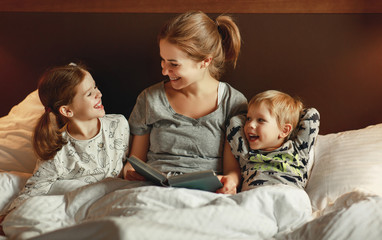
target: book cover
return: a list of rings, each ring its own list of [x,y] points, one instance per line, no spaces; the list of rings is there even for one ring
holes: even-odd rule
[[[167,178],[164,173],[163,173],[144,162],[135,156],[132,156],[127,159],[136,171],[147,179],[158,185],[176,187],[180,187],[192,189],[196,189],[214,192],[218,189],[222,187],[223,185],[218,178],[214,172],[215,171],[209,170],[191,173],[187,173]]]

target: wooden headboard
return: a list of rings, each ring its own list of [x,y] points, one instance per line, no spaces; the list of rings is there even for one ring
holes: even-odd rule
[[[360,0],[334,1],[329,0],[315,1],[296,0],[292,1],[252,1],[236,0],[210,1],[202,0],[190,1],[166,0],[148,1],[103,1],[99,0],[89,1],[68,0],[53,4],[45,0],[24,1],[0,0],[0,99],[1,103],[0,116],[6,115],[12,107],[23,99],[27,94],[36,89],[37,80],[46,67],[80,60],[89,66],[93,76],[102,90],[105,107],[108,113],[123,113],[128,117],[138,94],[146,87],[165,78],[161,74],[159,52],[155,36],[164,22],[178,13],[193,9],[197,6],[213,18],[222,13],[230,13],[236,20],[242,34],[243,46],[236,69],[229,68],[221,80],[229,83],[250,98],[256,93],[269,89],[278,89],[301,97],[307,106],[314,106],[320,111],[322,120],[320,133],[324,134],[341,131],[360,128],[373,124],[382,123],[382,13],[382,3],[378,1],[364,1]]]

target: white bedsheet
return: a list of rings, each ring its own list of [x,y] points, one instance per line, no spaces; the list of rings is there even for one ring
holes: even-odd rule
[[[277,234],[286,235],[312,219],[310,201],[305,191],[296,188],[281,185],[273,186],[266,186],[234,195],[225,195],[196,190],[150,186],[149,185],[137,187],[140,183],[136,182],[130,182],[119,179],[107,179],[98,183],[82,187],[64,195],[58,195],[60,189],[51,189],[56,195],[42,196],[30,198],[22,205],[7,216],[3,224],[4,230],[9,237],[13,239],[138,239],[209,239],[271,239]]]
[[[289,234],[285,235],[281,234],[279,239],[288,240],[311,239],[340,240],[371,240],[382,239],[382,196],[373,195],[359,191],[355,191],[344,195],[322,213],[322,215],[305,224],[300,228]]]

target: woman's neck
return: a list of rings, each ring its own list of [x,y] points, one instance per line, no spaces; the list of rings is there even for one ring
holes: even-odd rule
[[[185,88],[179,90],[175,90],[187,97],[195,98],[196,97],[204,97],[205,95],[209,95],[218,88],[217,87],[219,82],[215,79],[210,76],[209,76],[201,80],[193,83]]]
[[[192,118],[197,119],[206,115],[216,110],[217,107],[218,91],[219,82],[212,78],[210,80],[203,82],[196,82],[189,86],[185,88],[180,90],[176,90],[171,87],[171,84],[166,84],[165,89],[167,98],[172,109],[179,114]]]

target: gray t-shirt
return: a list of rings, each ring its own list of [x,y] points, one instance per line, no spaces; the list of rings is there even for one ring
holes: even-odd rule
[[[243,94],[236,90],[226,83],[219,83],[219,96],[217,109],[213,112],[198,119],[191,118],[177,113],[173,110],[169,103],[166,95],[164,86],[165,82],[160,82],[146,89],[138,96],[136,104],[130,116],[129,122],[132,135],[141,135],[150,134],[150,144],[147,156],[147,162],[154,167],[163,172],[179,172],[186,173],[211,169],[219,173],[222,171],[222,159],[226,127],[231,117],[237,114],[245,112],[247,108],[247,101]]]

